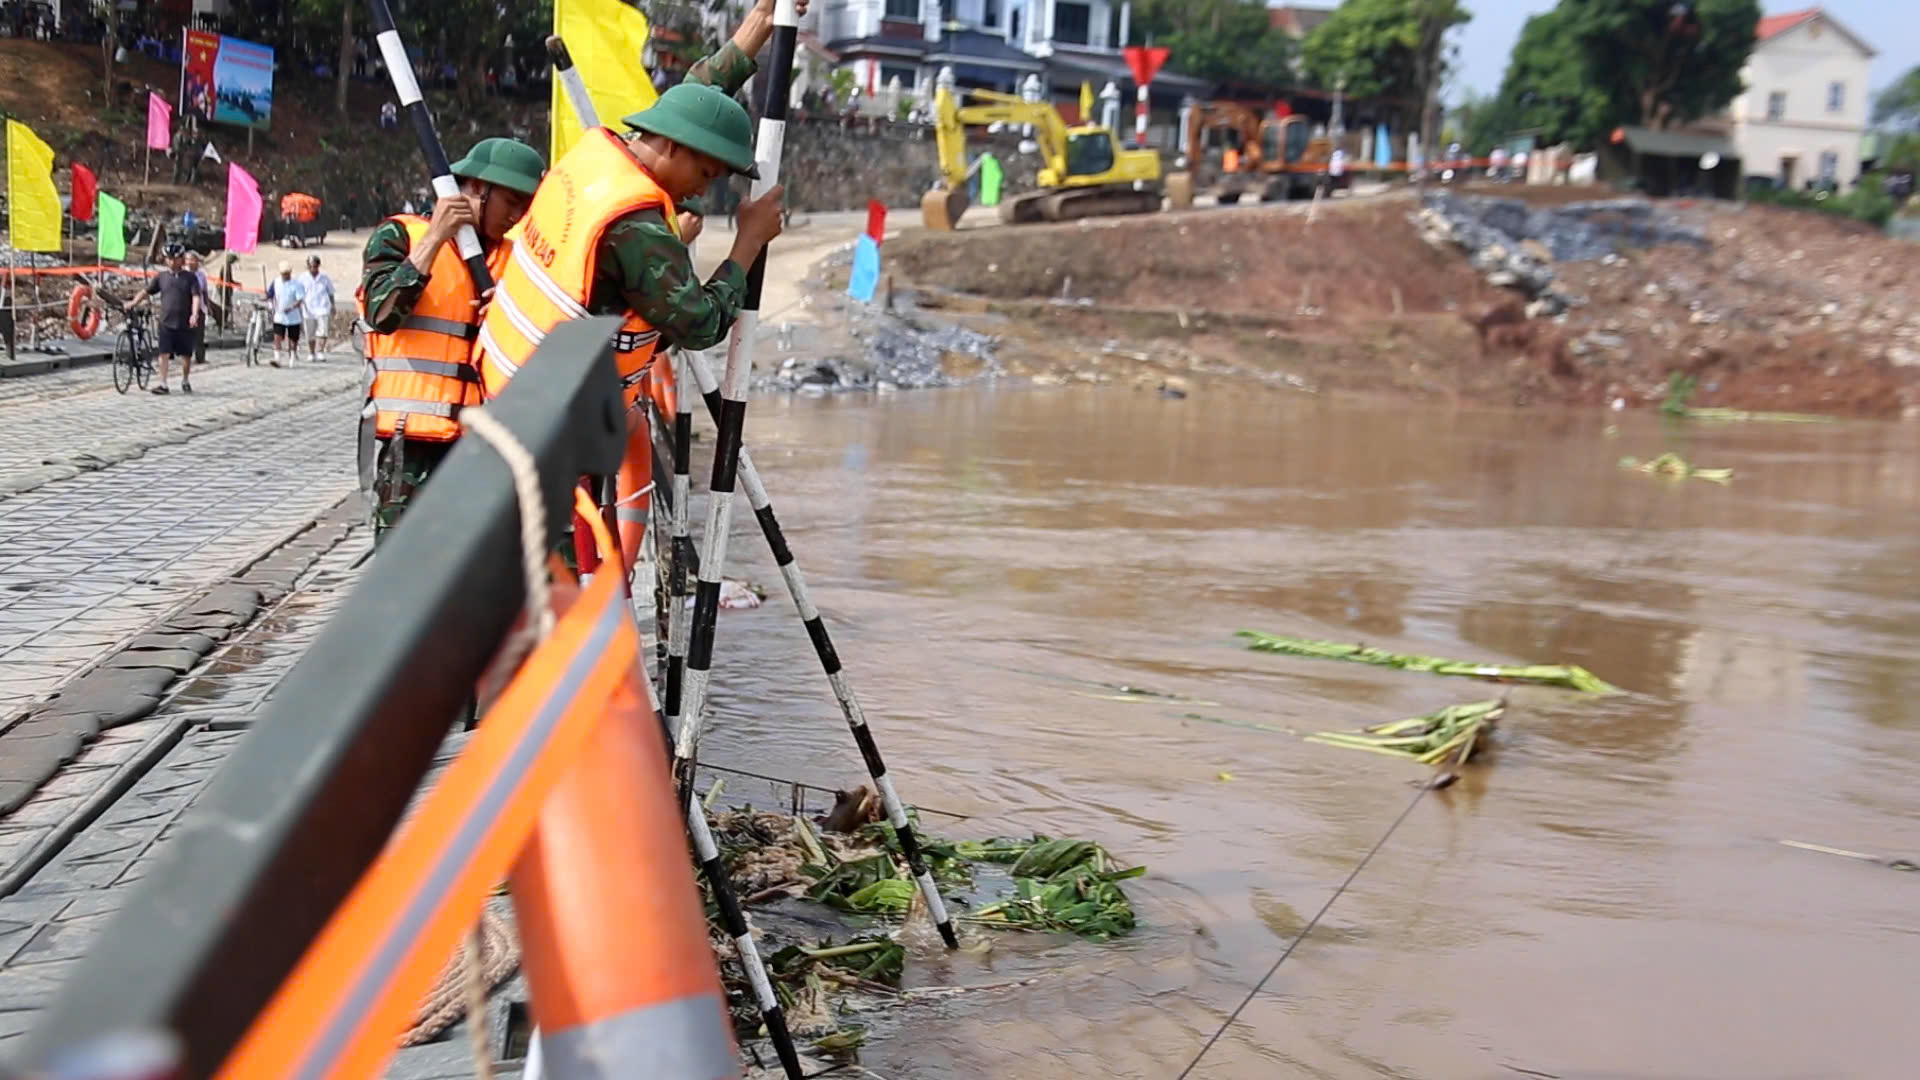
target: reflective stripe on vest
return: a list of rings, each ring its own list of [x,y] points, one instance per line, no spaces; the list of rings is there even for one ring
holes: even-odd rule
[[[599,244],[607,229],[624,216],[640,209],[658,208],[670,223],[678,217],[670,196],[638,165],[614,135],[602,128],[588,133],[550,170],[521,222],[509,234],[512,251],[479,331],[477,356],[488,398],[497,395],[522,368],[553,327],[564,321],[586,317],[598,266]],[[629,408],[639,399],[660,338],[658,332],[640,316],[628,311],[614,346]]]
[[[429,400],[376,396],[371,400],[378,413],[405,413],[409,416],[406,434],[408,438],[416,438],[417,421],[413,418],[423,416],[450,419],[455,418],[465,405]]]
[[[410,440],[445,442],[458,438],[461,430],[457,420],[461,407],[480,403],[483,396],[472,352],[478,329],[471,278],[454,245],[445,243],[436,253],[419,299],[394,332],[368,334],[367,343],[372,380],[367,392],[378,437],[391,437],[401,431]],[[428,230],[428,220],[413,214],[390,219],[404,225],[411,245],[423,244]],[[496,272],[507,261],[504,244],[489,255]]]
[[[403,319],[400,325],[401,330],[418,330],[437,333],[458,338],[462,340],[471,341],[477,336],[478,328],[477,324],[460,322],[452,320],[422,315],[416,313]]]
[[[478,371],[473,365],[414,357],[392,356],[374,357],[371,362],[376,372],[404,372],[435,375],[476,383],[479,379]]]

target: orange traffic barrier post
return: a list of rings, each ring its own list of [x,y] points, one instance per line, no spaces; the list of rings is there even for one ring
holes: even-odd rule
[[[571,1077],[656,1076],[715,1078],[739,1076],[739,1062],[701,905],[678,829],[664,742],[644,696],[638,632],[623,578],[602,573],[581,592],[567,584],[556,590],[555,607],[565,612],[496,701],[461,753],[338,910],[218,1073],[222,1078],[281,1077],[345,1078],[374,1075],[394,1049],[411,1013],[492,888],[510,870],[534,1017],[556,1075]],[[585,518],[603,552],[613,543],[596,513]]]

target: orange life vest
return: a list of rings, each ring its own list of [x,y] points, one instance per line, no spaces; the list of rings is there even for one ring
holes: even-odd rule
[[[1241,154],[1237,149],[1228,148],[1223,153],[1222,170],[1231,173],[1239,171],[1241,163]]]
[[[457,417],[461,408],[482,402],[482,388],[471,350],[480,330],[472,279],[454,244],[448,243],[436,253],[426,285],[417,304],[394,332],[367,334],[368,362],[371,372],[367,406],[374,411],[377,434],[385,439],[401,432],[408,439],[445,443],[458,438],[461,430]],[[405,227],[411,245],[421,245],[428,229],[428,220],[413,214],[391,218]],[[496,275],[507,255],[504,242],[489,256]]]
[[[671,197],[647,174],[609,131],[595,128],[547,172],[523,220],[507,235],[513,251],[480,328],[478,358],[487,397],[494,397],[527,362],[551,328],[564,321],[588,316],[602,236],[619,218],[642,208],[658,208],[670,223],[678,219]],[[628,311],[614,347],[627,405],[632,409],[647,389],[647,375],[658,345],[659,333],[640,316]]]

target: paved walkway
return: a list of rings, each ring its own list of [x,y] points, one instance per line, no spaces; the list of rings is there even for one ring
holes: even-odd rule
[[[135,459],[152,450],[250,420],[271,416],[317,398],[359,391],[363,368],[343,352],[324,363],[304,363],[292,368],[246,367],[238,351],[209,353],[214,363],[196,374],[194,395],[181,394],[175,371],[172,395],[163,397],[134,390],[122,396],[112,388],[110,367],[95,367],[0,382],[0,496],[28,490],[115,463]]]
[[[164,753],[127,791],[14,894],[0,900],[0,1056],[6,1055],[113,912],[117,910],[271,692],[319,632],[357,576],[353,566],[371,544],[370,533],[362,529],[317,561],[292,596],[220,651],[151,717],[113,730],[0,825],[0,873],[8,869],[16,843],[71,815],[76,796],[88,796],[121,769],[137,772],[142,754]]]
[[[38,455],[84,452],[84,440],[109,437],[142,450],[116,465],[49,482],[0,500],[0,724],[170,610],[249,561],[350,492],[354,482],[353,433],[360,375],[347,363],[291,370],[216,368],[206,373],[201,394],[164,398],[86,391],[63,395],[68,376],[52,376],[38,395],[0,400],[0,479],[21,474]],[[215,430],[185,441],[189,423]],[[261,410],[252,420],[236,417],[236,407]]]

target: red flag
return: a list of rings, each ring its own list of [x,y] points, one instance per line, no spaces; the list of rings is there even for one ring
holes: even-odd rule
[[[877,246],[883,242],[887,212],[886,205],[878,200],[870,200],[868,207],[868,214],[865,234],[871,237]]]
[[[77,221],[90,221],[94,219],[98,193],[97,179],[91,169],[75,161],[72,165],[72,177],[70,215]]]
[[[1165,47],[1127,46],[1124,51],[1124,57],[1134,77],[1136,86],[1143,86],[1150,83],[1170,56],[1170,49]]]

